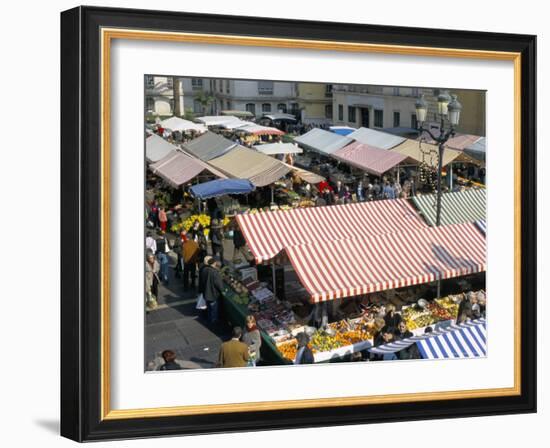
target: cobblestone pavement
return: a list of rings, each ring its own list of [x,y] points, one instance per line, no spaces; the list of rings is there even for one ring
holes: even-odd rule
[[[183,287],[183,279],[175,277],[174,267],[176,260],[175,254],[170,253],[171,263],[169,271],[169,283],[160,285],[159,289],[157,309],[146,313],[145,326],[145,368],[152,371],[161,364],[160,353],[167,348],[175,351],[179,363],[185,368],[213,368],[216,363],[221,343],[229,339],[231,328],[226,322],[212,327],[195,307],[197,294],[195,289],[191,288],[186,291]],[[224,253],[232,255],[233,251],[231,241],[226,241]]]

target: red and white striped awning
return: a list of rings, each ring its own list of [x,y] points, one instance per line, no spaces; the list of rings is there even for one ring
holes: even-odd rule
[[[271,211],[254,214],[238,215],[237,220],[250,249],[258,263],[270,260],[287,247],[307,243],[320,242],[324,243],[328,241],[356,238],[363,238],[410,229],[421,229],[429,227],[406,199],[395,199],[360,203],[295,209],[286,211]]]
[[[486,245],[485,238],[474,223],[452,225],[411,230],[368,237],[334,241],[323,241],[286,247],[286,252],[302,284],[310,294],[312,302],[319,302],[429,282],[466,275],[486,270]]]

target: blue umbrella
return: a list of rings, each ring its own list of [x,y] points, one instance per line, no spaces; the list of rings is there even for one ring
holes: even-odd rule
[[[204,199],[230,194],[246,194],[254,190],[255,186],[247,179],[219,179],[191,186],[192,193],[196,198]]]

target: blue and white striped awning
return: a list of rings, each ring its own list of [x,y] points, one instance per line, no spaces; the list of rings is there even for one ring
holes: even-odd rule
[[[483,234],[486,234],[486,221],[484,220],[479,220],[475,222],[476,225],[480,230]]]
[[[485,357],[487,352],[486,345],[486,320],[483,318],[477,320],[464,323],[459,325],[453,324],[433,332],[415,336],[368,349],[372,353],[382,355],[398,352],[416,343],[423,359],[441,359]]]
[[[441,359],[464,358],[472,358],[485,357],[487,353],[486,319],[481,319],[456,326],[452,326],[447,330],[416,342],[423,359]]]

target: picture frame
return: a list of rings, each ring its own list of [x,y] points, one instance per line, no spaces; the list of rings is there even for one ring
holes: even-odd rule
[[[260,18],[89,7],[77,7],[61,14],[61,412],[61,435],[79,441],[323,426],[535,412],[536,408],[536,86],[536,36],[523,35]],[[113,131],[110,125],[110,46],[114,39],[241,45],[243,53],[252,47],[264,47],[359,53],[391,54],[514,61],[515,195],[514,199],[515,307],[514,387],[505,389],[414,394],[410,396],[371,396],[220,405],[114,410],[110,407],[110,300],[110,201],[111,167],[110,140]]]

